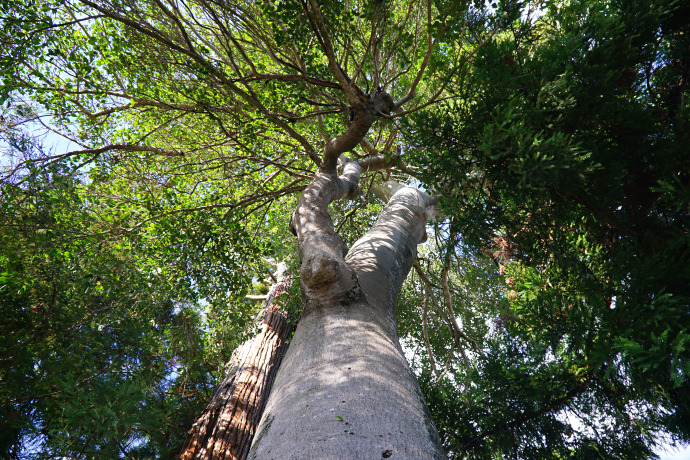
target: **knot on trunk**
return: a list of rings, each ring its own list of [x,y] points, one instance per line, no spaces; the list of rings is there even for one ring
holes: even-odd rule
[[[309,258],[303,262],[301,269],[301,280],[309,289],[317,289],[336,282],[342,277],[343,269],[339,260],[326,254],[320,253]]]
[[[371,100],[369,104],[368,112],[374,115],[382,114],[388,116],[395,105],[394,101],[391,95],[386,92],[378,92]]]

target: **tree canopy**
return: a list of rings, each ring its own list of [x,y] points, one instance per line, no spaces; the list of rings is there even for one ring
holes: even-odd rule
[[[340,141],[364,169],[359,196],[330,204],[335,230],[351,245],[373,222],[382,206],[372,190],[389,177],[419,186],[438,197],[441,209],[398,300],[399,332],[450,458],[650,458],[662,439],[690,443],[690,268],[690,157],[687,153],[690,113],[685,100],[690,72],[688,6],[679,1],[483,2],[427,1],[180,1],[0,0],[1,195],[0,306],[2,317],[0,376],[0,452],[7,458],[159,458],[176,456],[236,346],[248,335],[258,306],[245,295],[263,290],[270,269],[283,259],[297,269],[297,247],[288,225],[299,196],[318,171],[337,169],[327,150]],[[387,95],[375,121],[367,109]],[[352,144],[344,134],[359,130],[365,138]],[[66,139],[59,149],[50,147],[56,133]]]
[[[687,154],[688,110],[684,102],[688,70],[687,24],[680,19],[686,7],[676,3],[580,2],[570,5],[550,5],[535,25],[516,24],[480,50],[472,71],[455,77],[451,84],[461,97],[432,109],[435,116],[415,116],[410,128],[415,134],[413,153],[423,165],[424,182],[438,191],[450,215],[450,231],[468,243],[489,250],[507,279],[506,303],[497,323],[501,337],[492,352],[499,355],[478,370],[478,411],[489,405],[503,406],[499,416],[469,427],[464,421],[484,419],[462,404],[464,432],[456,444],[477,451],[493,442],[517,443],[521,456],[577,455],[586,458],[648,458],[654,432],[667,431],[687,441],[689,397],[687,371],[689,273],[687,265],[690,158]],[[484,444],[487,435],[497,438]]]

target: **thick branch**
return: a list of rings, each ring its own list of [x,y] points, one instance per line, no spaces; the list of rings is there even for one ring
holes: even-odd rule
[[[352,280],[345,276],[346,268],[344,261],[346,246],[342,239],[335,230],[327,208],[332,201],[355,194],[358,188],[361,169],[357,162],[347,161],[343,169],[343,174],[339,177],[318,172],[312,182],[302,194],[291,220],[290,229],[298,238],[299,253],[302,262],[301,271],[301,281],[305,289],[317,292],[334,291],[344,287],[348,288]]]
[[[378,190],[388,203],[382,211],[375,225],[361,238],[356,242],[348,253],[346,259],[348,265],[356,274],[361,288],[370,304],[391,307],[386,309],[387,321],[395,329],[395,305],[400,287],[411,267],[419,243],[423,242],[426,236],[426,223],[434,214],[436,199],[420,190],[390,181]]]
[[[320,170],[327,174],[335,174],[338,159],[340,155],[355,148],[360,143],[371,127],[377,116],[388,114],[393,106],[393,99],[388,93],[382,92],[374,96],[370,101],[354,107],[354,120],[348,129],[345,133],[330,140],[325,146],[324,151],[322,164]]]

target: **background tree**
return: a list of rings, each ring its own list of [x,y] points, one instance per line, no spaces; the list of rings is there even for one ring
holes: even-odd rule
[[[666,432],[675,440],[688,442],[690,387],[687,364],[687,333],[690,274],[686,262],[690,250],[688,210],[690,158],[687,154],[688,110],[686,102],[689,62],[685,5],[675,2],[591,2],[572,4],[548,3],[540,18],[519,20],[480,50],[473,71],[453,76],[452,88],[460,97],[414,118],[408,129],[417,138],[413,151],[428,187],[438,189],[444,211],[451,216],[450,228],[475,249],[490,252],[506,277],[507,297],[488,343],[488,361],[480,360],[473,385],[460,404],[443,407],[443,420],[460,422],[446,429],[447,444],[454,453],[483,459],[496,452],[522,457],[649,458],[658,433]],[[449,404],[444,394],[458,391],[449,385],[429,388],[431,405]]]
[[[295,329],[294,306],[296,299],[291,298],[289,291],[292,283],[286,264],[280,263],[275,275],[274,284],[265,297],[264,305],[258,315],[257,327],[258,333],[252,338],[236,348],[228,367],[227,375],[215,390],[206,408],[190,430],[180,455],[181,459],[201,458],[212,459],[243,459],[247,458],[254,435],[272,387],[275,376]]]
[[[123,181],[109,182],[98,190],[99,165],[91,166],[90,176],[97,178],[86,186],[75,161],[63,160],[44,167],[28,167],[16,182],[3,182],[0,215],[3,245],[0,272],[3,314],[2,411],[3,455],[54,458],[58,456],[174,456],[188,429],[205,402],[232,349],[241,341],[244,324],[255,311],[255,304],[241,301],[249,286],[237,274],[241,262],[260,252],[249,243],[249,238],[232,225],[203,236],[195,228],[202,219],[192,213],[147,227],[146,231],[126,233],[110,230],[132,224],[132,214],[143,215],[147,210],[130,203],[119,202],[106,192],[130,185]],[[23,152],[7,152],[29,159],[41,155],[40,145],[15,130],[8,142],[30,149]],[[201,240],[214,257],[205,259],[196,252]],[[237,242],[238,253],[223,252],[233,240]]]

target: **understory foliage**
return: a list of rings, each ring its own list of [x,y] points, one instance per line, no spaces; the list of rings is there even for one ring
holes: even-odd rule
[[[686,2],[590,2],[546,3],[538,16],[521,18],[483,47],[471,71],[450,76],[457,98],[416,117],[408,124],[415,162],[424,168],[423,181],[439,195],[451,229],[472,249],[491,255],[505,277],[506,293],[484,343],[486,356],[477,359],[472,369],[439,385],[428,365],[422,375],[429,403],[452,456],[487,459],[493,455],[532,458],[650,458],[657,433],[668,433],[675,441],[690,442],[690,280],[690,252],[690,113],[687,102],[690,69],[688,7]],[[469,379],[460,393],[456,383]]]
[[[323,144],[346,129],[357,114],[330,66],[333,60],[364,90],[417,104],[380,118],[350,157],[383,156],[391,163],[387,170],[363,173],[359,198],[331,204],[334,227],[349,245],[369,228],[381,207],[370,187],[390,178],[420,186],[439,197],[441,209],[399,298],[398,329],[450,458],[650,458],[662,434],[677,442],[690,442],[690,267],[690,154],[688,5],[682,1],[480,2],[432,1],[178,1],[0,0],[0,455],[4,458],[174,458],[188,429],[204,407],[234,348],[246,337],[258,306],[244,295],[264,292],[269,268],[284,259],[297,268],[296,244],[287,227],[298,196],[315,174]]]
[[[245,269],[259,255],[266,255],[265,249],[253,244],[240,226],[230,224],[210,229],[214,219],[221,221],[224,213],[181,213],[140,230],[122,233],[103,230],[127,223],[129,212],[147,214],[146,205],[125,205],[92,191],[98,176],[104,174],[95,164],[89,172],[92,181],[87,187],[69,162],[58,162],[48,167],[29,171],[20,184],[3,183],[0,205],[0,291],[3,322],[0,397],[2,401],[0,433],[4,455],[10,458],[57,458],[68,454],[90,458],[167,457],[176,454],[187,430],[207,401],[218,377],[256,310],[256,304],[241,300],[249,288],[251,273]],[[116,188],[118,180],[110,177],[107,187]]]

